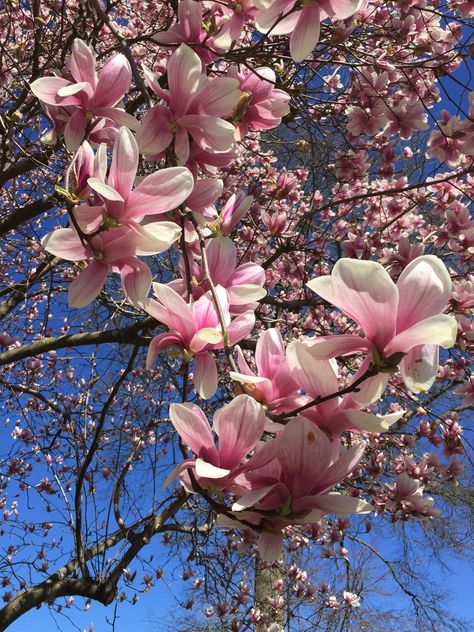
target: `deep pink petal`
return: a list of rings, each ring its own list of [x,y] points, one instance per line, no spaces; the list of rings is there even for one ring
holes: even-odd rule
[[[69,64],[69,69],[74,79],[78,82],[88,82],[94,90],[97,81],[96,68],[96,61],[94,52],[91,49],[85,42],[77,38],[74,41],[72,48],[72,52]]]
[[[77,150],[84,139],[86,134],[87,121],[84,112],[81,110],[76,110],[68,120],[64,130],[64,139],[67,148],[72,152]]]
[[[236,249],[231,239],[226,237],[216,237],[207,241],[206,246],[206,250],[209,272],[214,284],[219,284],[225,287],[228,280],[234,271],[236,266]]]
[[[162,350],[174,346],[182,347],[182,343],[180,337],[175,334],[171,333],[165,333],[154,337],[150,343],[147,354],[146,363],[146,368],[149,369],[153,366],[157,356]]]
[[[153,283],[153,290],[158,299],[168,314],[167,322],[160,317],[157,319],[181,334],[188,344],[196,331],[197,327],[194,321],[193,313],[190,307],[173,289],[163,284]],[[148,311],[152,316],[156,317],[154,311]]]

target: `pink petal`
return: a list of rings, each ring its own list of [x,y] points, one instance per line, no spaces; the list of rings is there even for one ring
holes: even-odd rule
[[[124,126],[128,128],[133,131],[138,130],[139,126],[137,119],[120,108],[114,107],[101,107],[99,108],[95,108],[95,115],[99,118],[104,117],[111,120],[119,126]]]
[[[307,339],[305,343],[313,357],[318,360],[327,360],[342,355],[350,355],[359,351],[367,351],[371,347],[370,342],[366,339],[354,334],[343,334],[332,336],[324,336]]]
[[[187,205],[192,211],[197,212],[201,209],[215,202],[219,198],[222,193],[223,187],[223,181],[217,178],[207,178],[196,180],[193,190],[186,202]]]
[[[340,309],[358,323],[364,330],[368,338],[381,350],[394,337],[398,302],[398,292],[397,288],[384,268],[376,262],[352,259],[340,259],[334,267],[331,276],[320,277],[310,281],[307,285],[320,296]]]
[[[106,63],[100,72],[93,100],[94,108],[115,105],[121,100],[130,87],[132,76],[130,66],[126,58],[123,54],[117,54],[110,58]]]
[[[187,199],[194,186],[194,180],[190,171],[183,167],[174,167],[163,169],[146,177],[131,194],[126,201],[125,214],[130,219],[167,212],[176,208]]]
[[[139,236],[137,240],[136,255],[143,256],[157,254],[161,253],[169,249],[172,245],[179,237],[181,233],[181,228],[173,222],[153,222],[143,226],[135,225],[135,227],[138,232]]]
[[[148,155],[153,155],[158,154],[166,149],[171,144],[173,137],[171,130],[171,124],[172,118],[168,108],[160,106],[155,106],[148,111],[142,120],[138,131],[136,135],[136,140],[141,153]]]
[[[363,441],[356,445],[346,450],[344,454],[337,459],[326,471],[323,476],[311,490],[311,494],[317,494],[330,489],[336,484],[344,480],[356,467],[359,463],[365,451],[366,443]],[[339,444],[339,439],[334,440]]]
[[[325,495],[320,495],[309,497],[306,499],[300,499],[300,501],[305,500],[310,501],[305,504],[310,505],[328,514],[340,515],[361,513],[363,514],[373,512],[374,507],[368,503],[361,499],[349,496],[346,496],[335,492]]]
[[[82,205],[75,206],[73,210],[76,221],[80,229],[87,234],[96,232],[102,224],[105,210],[103,206],[90,206],[87,204],[80,204]]]
[[[211,398],[215,393],[218,386],[217,366],[214,358],[210,353],[206,352],[202,353],[198,353],[194,359],[195,364],[194,373],[194,384],[200,397],[207,399]]]
[[[187,115],[181,117],[178,122],[182,126],[187,129],[197,144],[203,149],[209,149],[215,151],[227,151],[233,146],[235,129],[232,124],[217,117],[201,115]]]
[[[122,127],[114,143],[112,159],[108,180],[108,184],[120,194],[125,199],[129,196],[134,182],[138,165],[139,156],[137,144],[130,130],[125,127]]]
[[[157,356],[162,350],[169,347],[176,346],[181,347],[182,343],[181,339],[176,334],[170,333],[165,333],[154,337],[150,343],[147,354],[146,363],[146,368],[149,369],[153,366]]]
[[[176,156],[177,164],[180,165],[185,165],[188,161],[190,153],[190,145],[188,133],[187,129],[179,127],[175,134],[174,143],[174,151]]]
[[[207,292],[194,303],[193,308],[194,320],[197,330],[210,327],[219,327],[219,319],[213,300],[211,293]],[[219,304],[224,316],[225,322],[227,323],[229,319],[229,312],[227,292],[220,286],[216,286],[216,293]]]
[[[211,464],[218,464],[218,458],[216,449],[208,420],[200,408],[194,404],[188,403],[183,404],[170,404],[169,413],[171,422],[186,445],[197,455]]]
[[[152,276],[150,270],[146,264],[136,257],[129,257],[116,264],[120,271],[123,290],[128,300],[137,308],[141,308],[145,306],[152,281]]]
[[[168,314],[168,321],[160,320],[183,335],[188,343],[196,331],[197,327],[194,321],[193,313],[190,307],[173,289],[163,284],[153,283],[153,290],[159,301],[165,308]],[[151,315],[154,316],[153,312],[150,311]]]
[[[295,28],[290,37],[290,54],[293,60],[297,62],[301,62],[311,54],[319,40],[320,32],[320,15],[319,8],[317,4],[309,6],[303,4],[298,21]]]
[[[260,266],[254,263],[248,262],[237,267],[230,278],[230,283],[232,286],[237,285],[250,285],[248,284],[256,285],[262,288],[265,284],[266,280],[265,270]]]
[[[265,414],[263,408],[251,397],[244,394],[237,397],[230,403],[218,410],[214,416],[214,429],[219,438],[219,466],[226,468],[233,469],[240,464],[245,457],[252,451],[262,435],[265,423]]]
[[[234,271],[236,266],[236,250],[232,240],[226,237],[218,237],[207,240],[206,247],[206,251],[210,276],[215,284],[219,284],[225,286],[227,281]]]
[[[71,82],[65,79],[57,77],[45,77],[36,80],[30,84],[30,88],[34,95],[44,103],[48,105],[60,105],[62,99],[58,95],[58,91],[67,86],[71,86]]]
[[[281,532],[275,534],[261,533],[258,540],[258,549],[261,559],[266,562],[277,562],[282,558],[283,552],[283,534]]]
[[[249,311],[236,317],[228,327],[229,341],[230,346],[232,346],[250,334],[255,325],[255,314],[253,311]]]
[[[77,38],[74,41],[72,48],[72,52],[69,64],[69,69],[76,82],[88,82],[94,89],[97,81],[96,70],[96,62],[95,55],[89,46],[85,42]]]
[[[198,89],[203,80],[202,69],[202,62],[196,53],[190,48],[183,43],[173,54],[168,62],[167,69],[167,73],[170,96],[170,107],[175,117],[179,117],[187,111],[194,94]]]
[[[42,238],[41,243],[47,252],[68,261],[80,261],[91,256],[91,250],[85,247],[76,231],[70,228],[56,229]]]
[[[202,89],[198,93],[191,104],[192,111],[197,114],[202,114],[224,118],[231,114],[238,103],[241,95],[239,88],[239,83],[236,79],[230,78],[216,78],[208,81]]]
[[[399,303],[397,319],[397,331],[399,332],[424,319],[438,314],[444,311],[448,303],[451,294],[452,284],[451,278],[444,264],[438,257],[431,255],[426,255],[414,259],[402,272],[397,283],[399,294]]]
[[[109,266],[101,261],[93,260],[72,282],[69,287],[68,296],[68,306],[79,308],[89,305],[99,294],[103,286],[109,270]]]
[[[256,504],[266,496],[270,492],[276,487],[276,483],[271,485],[256,489],[248,492],[238,499],[232,506],[232,511],[241,511]]]
[[[314,488],[316,484],[324,475],[330,464],[331,452],[331,446],[326,434],[305,418],[301,417],[291,419],[287,425],[284,432],[277,437],[278,447],[278,458],[285,474],[284,481],[294,499],[307,494]]]
[[[76,110],[67,121],[64,131],[64,139],[67,148],[72,152],[77,150],[84,139],[86,134],[87,122],[84,112],[81,110]]]
[[[281,336],[278,330],[272,328],[264,331],[260,335],[256,345],[255,358],[259,375],[271,379],[277,374],[281,366],[285,356],[284,344]]]

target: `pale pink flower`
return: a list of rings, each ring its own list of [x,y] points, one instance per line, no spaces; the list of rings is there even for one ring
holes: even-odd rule
[[[209,274],[213,284],[221,286],[227,290],[229,303],[229,311],[233,315],[256,309],[259,300],[266,296],[266,291],[263,287],[265,283],[265,272],[262,267],[251,262],[237,265],[237,250],[229,237],[219,237],[207,240],[205,250]],[[190,261],[189,266],[192,282],[192,292],[195,299],[201,296],[210,289],[201,263],[194,261]],[[183,296],[186,292],[188,287],[184,278],[172,282],[171,286]],[[179,264],[184,277],[186,273],[184,263]]]
[[[237,518],[242,511],[243,516],[264,519],[256,510],[264,510],[265,521],[276,533],[265,532],[260,535],[258,545],[263,560],[272,561],[280,558],[283,537],[282,528],[292,524],[310,524],[316,522],[325,514],[366,513],[372,511],[372,506],[359,498],[344,495],[331,491],[335,484],[345,479],[359,463],[365,448],[365,443],[359,443],[338,455],[339,442],[332,443],[324,433],[303,417],[292,418],[279,436],[263,446],[244,466],[249,473],[241,476],[236,482],[241,483],[246,480],[251,489],[233,504],[232,509]],[[268,462],[268,455],[274,458]]]
[[[229,76],[235,78],[239,81],[241,96],[233,116],[232,120],[236,128],[236,137],[239,141],[250,129],[257,130],[263,130],[275,128],[281,123],[281,118],[290,112],[289,104],[290,98],[286,92],[275,88],[276,78],[275,72],[270,68],[265,67],[257,68],[251,71],[247,69],[238,69],[232,66],[228,72]]]
[[[203,295],[195,302],[188,305],[181,296],[170,287],[163,284],[155,283],[153,288],[158,301],[149,300],[145,308],[148,313],[171,330],[171,332],[158,335],[151,341],[147,357],[147,368],[151,366],[160,351],[169,347],[176,346],[182,350],[186,362],[194,358],[194,383],[200,396],[206,399],[212,397],[217,389],[217,367],[214,357],[209,351],[213,349],[222,349],[224,345],[223,333],[210,291]],[[225,322],[230,346],[235,344],[251,332],[255,322],[254,312],[250,311],[240,315],[231,322],[227,291],[218,285],[216,291]]]
[[[165,484],[169,484],[177,474],[189,468],[193,470],[197,481],[202,488],[218,486],[221,491],[227,491],[235,478],[244,468],[243,464],[249,454],[253,451],[263,432],[266,418],[263,408],[252,398],[247,395],[240,395],[215,413],[213,426],[214,432],[219,440],[216,446],[207,418],[199,407],[193,404],[170,404],[170,420],[185,444],[190,448],[197,458],[184,460],[168,478]],[[182,477],[183,482],[188,489],[188,477]]]
[[[68,294],[68,304],[72,307],[84,307],[93,301],[99,294],[110,271],[120,273],[124,293],[131,303],[137,307],[143,306],[150,288],[152,279],[148,266],[138,258],[136,254],[148,254],[148,240],[125,226],[108,230],[93,236],[86,243],[73,228],[58,229],[45,236],[42,240],[43,247],[52,254],[68,261],[87,261],[88,265],[71,283]],[[173,235],[172,242],[179,236],[180,229],[176,225],[176,231]],[[167,249],[171,244],[166,241],[163,245],[163,250]],[[146,252],[142,251],[141,244],[143,244]]]
[[[451,278],[442,261],[433,255],[425,255],[414,260],[405,268],[395,284],[382,266],[375,262],[350,259],[341,259],[336,263],[330,276],[323,276],[309,282],[308,287],[349,316],[364,329],[366,337],[350,334],[317,338],[310,341],[310,349],[316,359],[327,359],[360,351],[370,351],[373,359],[367,358],[361,370],[365,372],[371,361],[379,367],[394,369],[399,363],[404,382],[412,392],[420,392],[429,388],[435,379],[438,367],[438,345],[448,349],[455,344],[457,326],[454,318],[441,313],[446,307],[451,293]],[[383,389],[387,375],[380,374],[373,379]]]
[[[221,152],[229,151],[233,147],[235,127],[221,117],[231,114],[240,97],[237,80],[229,78],[209,78],[203,73],[201,59],[187,46],[183,43],[173,54],[168,62],[167,69],[168,91],[161,88],[156,75],[145,68],[147,85],[167,104],[156,106],[150,109],[142,120],[137,135],[137,140],[141,152],[150,156],[157,156],[173,143],[173,148],[179,165],[184,165],[189,160],[191,139],[201,150]]]
[[[305,0],[302,7],[295,10],[296,0],[255,0],[255,4],[261,11],[256,20],[257,27],[261,32],[273,35],[283,35],[291,33],[290,42],[290,54],[294,61],[300,62],[310,55],[319,40],[320,34],[320,21],[329,18],[333,18],[337,20],[342,20],[356,14],[364,3],[363,0]]]
[[[81,40],[76,38],[73,44],[69,67],[69,71],[75,82],[59,77],[46,77],[35,80],[30,86],[32,91],[45,107],[46,113],[54,120],[59,131],[63,131],[66,145],[70,151],[74,151],[87,136],[94,142],[111,141],[121,125],[136,129],[137,121],[122,109],[116,107],[130,88],[132,74],[129,64],[124,55],[118,54],[109,59],[98,74],[96,70],[96,59],[94,51]]]
[[[306,401],[300,397],[298,383],[292,378],[285,355],[284,344],[280,333],[275,329],[268,329],[260,334],[255,351],[255,358],[258,374],[254,374],[248,365],[240,348],[237,346],[239,373],[230,371],[230,377],[236,381],[243,383],[257,401],[264,403],[270,410],[276,413],[286,412],[295,409]]]

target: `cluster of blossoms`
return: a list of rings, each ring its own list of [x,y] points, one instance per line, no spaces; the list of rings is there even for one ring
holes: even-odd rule
[[[474,195],[474,98],[461,114],[431,109],[441,97],[440,80],[458,68],[465,45],[459,25],[423,0],[391,4],[353,0],[251,0],[233,3],[188,1],[147,3],[147,31],[139,16],[144,3],[132,2],[108,8],[94,27],[93,46],[71,35],[71,53],[61,76],[47,64],[40,45],[30,74],[32,95],[5,122],[36,111],[33,138],[67,170],[54,198],[62,228],[43,218],[37,226],[42,245],[28,242],[21,254],[9,242],[3,255],[14,275],[0,274],[12,297],[0,305],[0,317],[15,312],[11,331],[0,332],[4,365],[15,351],[25,362],[5,388],[21,382],[14,394],[28,399],[28,412],[36,416],[42,405],[62,418],[38,432],[22,421],[9,426],[13,447],[0,488],[4,520],[18,520],[22,508],[9,498],[15,484],[46,498],[71,491],[71,476],[83,462],[73,505],[80,517],[73,531],[78,540],[88,531],[80,516],[81,492],[112,488],[115,519],[123,530],[120,508],[129,502],[124,480],[140,470],[150,447],[149,472],[168,463],[170,435],[178,440],[183,457],[164,483],[182,485],[173,497],[197,508],[190,495],[199,493],[216,512],[231,553],[255,544],[266,563],[280,559],[284,542],[295,552],[311,541],[323,544],[323,556],[349,559],[343,540],[349,514],[385,513],[394,521],[434,518],[439,512],[424,490],[461,480],[464,445],[459,413],[474,402],[474,385],[467,360],[439,349],[468,349],[473,342],[474,277],[467,272],[474,253],[474,225],[466,201]],[[80,315],[103,324],[97,328],[122,327],[113,341],[147,348],[147,356],[119,375],[122,409],[115,389],[101,388],[102,357],[87,379],[78,365],[56,353],[69,334],[88,330]],[[83,309],[61,320],[55,345],[52,312],[44,307],[62,288],[44,279],[48,272],[68,282],[68,307]],[[321,588],[319,598],[328,612],[359,607],[359,597],[348,590]],[[456,411],[430,413],[428,389],[441,393],[443,380],[463,399]],[[205,616],[234,616],[249,597],[243,580],[232,605],[220,600]],[[291,571],[296,596],[312,601],[316,592],[301,571]],[[6,195],[28,205],[27,187],[6,188]],[[449,2],[449,11],[472,15],[472,2]],[[34,345],[41,337],[54,341],[45,360]],[[256,607],[250,611],[251,624],[266,624],[266,614]],[[27,28],[39,38],[42,17],[36,15]],[[31,261],[25,281],[16,285],[16,271]],[[286,601],[279,595],[269,603],[274,612],[282,611]],[[160,491],[154,480],[153,507],[161,507]],[[146,593],[155,579],[147,571],[141,586]],[[21,60],[25,41],[7,52]],[[0,73],[1,84],[11,80],[12,68]],[[414,184],[417,163],[421,163],[421,184]],[[51,76],[39,77],[39,58]],[[41,387],[62,391],[48,399]],[[124,579],[130,585],[136,576],[125,568]],[[25,287],[28,299],[14,312]],[[426,131],[426,155],[418,148]],[[442,458],[424,449],[439,446]],[[195,575],[193,591],[206,581]],[[48,521],[42,528],[46,537],[53,526]],[[100,298],[98,310],[84,309]],[[155,418],[167,421],[164,433]],[[46,118],[53,129],[43,134]],[[3,405],[13,411],[13,398]]]
[[[158,100],[139,121],[117,106],[131,84],[131,69],[122,54],[112,57],[97,74],[94,52],[79,39],[74,44],[68,70],[77,83],[58,77],[38,78],[31,87],[74,155],[64,193],[70,203],[68,228],[55,229],[41,241],[47,252],[69,261],[86,263],[69,287],[69,306],[84,307],[100,294],[109,271],[119,272],[126,301],[144,310],[168,330],[152,339],[146,364],[150,369],[161,351],[177,347],[186,367],[192,360],[194,385],[200,398],[211,399],[219,386],[215,351],[229,350],[253,331],[258,303],[267,294],[265,269],[251,261],[238,265],[236,247],[228,235],[250,210],[253,198],[240,192],[231,196],[218,214],[215,205],[223,190],[223,181],[213,175],[217,167],[228,167],[236,158],[236,144],[252,130],[274,129],[288,111],[288,94],[275,88],[276,74],[268,67],[251,72],[230,66],[226,76],[208,76],[204,64],[213,62],[187,46],[203,40],[196,28],[197,3],[180,2],[180,22],[160,39],[183,43],[168,57],[164,76],[144,66],[145,83]],[[455,343],[457,327],[454,317],[443,314],[451,295],[451,278],[440,258],[421,254],[410,258],[395,284],[380,263],[350,258],[339,259],[330,275],[313,278],[306,286],[352,319],[361,332],[332,336],[309,335],[286,346],[276,328],[261,331],[255,348],[256,375],[238,347],[238,369],[229,374],[246,392],[216,412],[213,425],[217,446],[205,414],[196,404],[171,404],[170,421],[194,455],[179,465],[167,482],[178,476],[187,491],[234,498],[230,508],[220,502],[220,520],[225,524],[257,531],[259,551],[264,560],[279,559],[283,536],[291,526],[316,524],[326,514],[368,513],[375,507],[361,498],[356,484],[348,496],[335,489],[356,471],[367,447],[362,435],[385,432],[404,415],[403,409],[381,417],[366,410],[385,393],[389,375],[399,371],[406,386],[413,394],[428,390],[438,373],[438,347],[449,348]],[[292,32],[290,47],[294,59],[304,59],[315,45],[321,17],[349,17],[359,6],[305,5],[302,10],[292,11],[294,3],[272,3],[248,9],[260,29],[267,31],[279,15],[287,14],[272,31],[274,35]],[[178,265],[182,278],[152,285],[157,300],[148,297],[153,277],[142,257],[164,253],[180,240],[185,247]],[[355,373],[344,375],[347,393],[340,397],[341,381],[334,358],[364,352],[365,358]],[[401,494],[398,482],[386,498],[399,498],[418,515],[428,515],[422,505],[420,486]],[[214,46],[229,46],[241,28],[225,10]],[[411,131],[400,132],[405,139],[426,123],[414,124],[416,104],[390,107],[391,116],[411,121]],[[150,161],[172,164],[136,180],[141,155]],[[363,77],[377,96],[384,91],[389,75]],[[287,224],[285,213],[281,230],[266,210],[261,215],[273,235],[281,234]],[[287,177],[276,184],[284,199],[297,182]],[[349,129],[357,135],[359,114],[354,107],[349,113]],[[107,147],[112,145],[111,164],[107,165]],[[392,121],[384,133],[396,134]],[[379,96],[370,106],[373,118]],[[186,20],[194,22],[190,31],[185,28]]]

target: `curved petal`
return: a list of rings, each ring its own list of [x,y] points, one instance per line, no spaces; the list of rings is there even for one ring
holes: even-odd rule
[[[381,350],[395,335],[396,318],[398,305],[398,290],[386,270],[377,262],[344,258],[339,260],[334,266],[331,276],[325,276],[314,279],[307,284],[310,288],[349,316],[363,328],[368,338]]]
[[[92,253],[83,245],[79,236],[76,231],[70,228],[64,228],[52,231],[42,238],[41,243],[45,250],[50,253],[67,261],[80,261],[89,257]]]
[[[276,375],[280,368],[285,357],[285,352],[283,340],[280,333],[277,329],[272,328],[266,330],[261,333],[257,342],[255,353],[255,359],[258,369],[259,375],[271,379]]]
[[[400,368],[403,380],[408,389],[413,393],[427,392],[436,379],[439,366],[439,345],[426,344],[425,345],[413,347],[402,360],[400,364]]]
[[[157,172],[146,177],[130,195],[126,201],[125,212],[126,217],[132,219],[155,214],[164,213],[177,208],[190,194],[194,185],[194,180],[190,171],[183,167],[171,167]]]
[[[86,134],[87,121],[84,112],[81,110],[76,110],[69,118],[64,129],[64,138],[66,146],[71,152],[77,150],[84,139]]]
[[[78,38],[76,38],[73,43],[71,56],[69,64],[70,73],[77,82],[88,82],[94,89],[97,81],[96,68],[96,60],[94,52],[91,49],[85,42]]]
[[[194,375],[194,384],[200,397],[207,399],[211,398],[215,393],[217,389],[218,383],[217,366],[214,358],[208,351],[203,353],[198,353],[194,359],[195,364]]]
[[[198,93],[191,104],[192,110],[196,113],[219,117],[225,117],[231,114],[238,103],[241,95],[238,80],[231,78],[216,78],[208,81]]]
[[[136,135],[136,140],[141,153],[147,155],[153,155],[158,154],[166,149],[171,144],[173,137],[171,130],[171,122],[172,118],[168,109],[161,106],[153,106],[146,114],[141,121],[140,126]]]
[[[119,102],[130,88],[132,76],[129,62],[123,54],[116,54],[106,62],[99,74],[99,77],[93,99],[93,104],[95,108],[107,106],[113,106]]]
[[[182,347],[182,342],[180,337],[175,334],[171,333],[165,333],[154,337],[150,343],[147,354],[146,363],[146,369],[150,369],[152,366],[158,354],[164,349],[173,346],[177,346]]]
[[[375,433],[381,433],[385,432],[397,421],[404,415],[406,411],[399,412],[381,416],[375,415],[359,410],[350,408],[338,411],[332,418],[334,425],[338,428],[338,432],[359,430],[364,432]]]
[[[182,297],[171,288],[166,285],[158,283],[153,283],[153,290],[157,298],[167,311],[168,317],[167,321],[161,321],[171,328],[175,329],[184,335],[188,343],[196,331],[196,327],[192,311],[189,305],[184,301]],[[149,313],[154,316],[152,311]]]
[[[168,61],[167,69],[167,73],[170,96],[170,106],[176,118],[187,112],[191,100],[201,84],[203,79],[202,70],[202,62],[198,55],[190,48],[186,44],[181,44]]]
[[[30,89],[37,98],[47,105],[60,105],[62,100],[58,95],[58,91],[66,87],[71,85],[71,82],[65,79],[58,77],[45,77],[33,81],[30,85]]]
[[[340,515],[362,513],[362,514],[369,513],[374,510],[374,507],[365,501],[359,498],[343,495],[335,492],[325,495],[310,496],[298,499],[293,506],[295,511],[300,510],[316,508],[328,514]]]
[[[444,311],[451,295],[452,283],[449,273],[444,264],[438,257],[431,255],[424,255],[413,260],[402,272],[397,283],[399,294],[399,303],[397,319],[397,331],[401,332],[419,321],[438,314]]]
[[[319,40],[320,32],[320,12],[318,4],[310,5],[303,5],[298,21],[295,28],[290,37],[290,54],[293,60],[297,62],[301,62],[311,54]]]
[[[252,311],[248,311],[236,317],[228,327],[229,341],[230,346],[232,346],[247,336],[252,330],[255,325],[255,313]]]
[[[197,458],[195,464],[196,475],[203,478],[218,479],[224,478],[230,474],[230,470],[221,468],[206,462],[199,458]]]
[[[457,323],[455,317],[443,314],[430,317],[416,323],[412,326],[399,334],[389,343],[384,351],[385,356],[388,357],[397,352],[401,352],[406,353],[416,346],[428,344],[433,344],[438,345],[446,349],[450,348],[456,343],[457,329]]]
[[[89,305],[98,295],[102,289],[109,270],[109,266],[101,261],[93,260],[72,282],[69,287],[68,296],[68,306],[79,308]]]
[[[265,425],[265,414],[263,408],[250,396],[244,394],[237,397],[215,413],[213,423],[215,431],[219,438],[219,466],[226,468],[233,469],[241,463],[244,458],[253,450],[260,439]]]
[[[115,263],[119,269],[121,277],[122,285],[125,295],[132,305],[138,308],[143,308],[147,301],[148,295],[152,281],[152,276],[150,270],[146,264],[136,257],[130,257],[122,261]]]
[[[236,249],[231,239],[227,237],[219,237],[208,240],[206,250],[209,272],[214,283],[226,286],[227,281],[234,271],[236,266]]]
[[[350,355],[359,351],[368,351],[370,348],[370,342],[366,339],[354,334],[344,334],[332,336],[324,336],[307,339],[305,343],[314,359],[321,360],[325,360],[345,355]]]
[[[197,455],[208,462],[214,464],[218,463],[217,451],[208,421],[202,410],[196,405],[188,403],[182,404],[171,404],[169,410],[170,419],[172,424],[186,445]]]
[[[266,562],[277,562],[282,558],[283,550],[283,533],[281,532],[274,534],[264,533],[260,534],[257,545],[258,547],[259,554],[262,560]]]
[[[157,254],[164,252],[169,249],[172,245],[179,237],[181,233],[181,228],[173,222],[154,222],[141,226],[137,226],[139,236],[137,242],[136,255],[143,256]]]
[[[108,180],[108,184],[125,199],[130,195],[135,178],[139,159],[138,146],[131,131],[125,127],[121,127],[118,135],[115,140],[113,150],[112,160]]]

